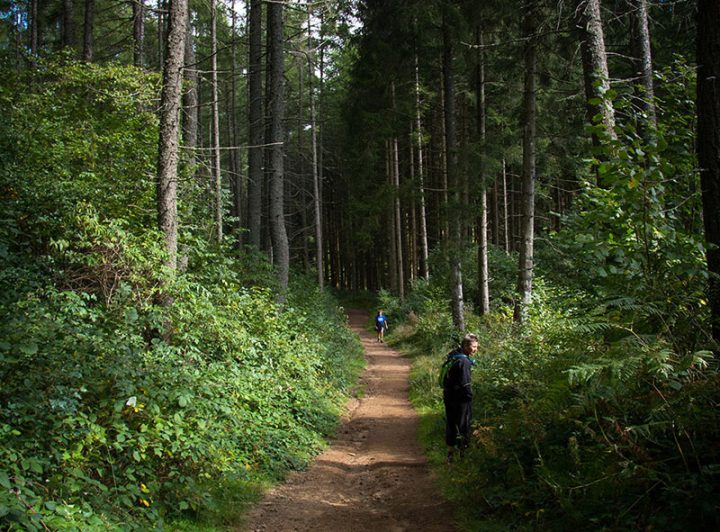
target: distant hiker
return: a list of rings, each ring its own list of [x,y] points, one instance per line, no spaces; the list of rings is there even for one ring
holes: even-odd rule
[[[387,318],[382,310],[379,310],[377,315],[375,317],[375,328],[377,332],[377,342],[384,342],[384,333],[388,328],[388,322]]]
[[[448,354],[444,365],[447,369],[443,379],[443,396],[446,418],[446,428],[445,439],[448,446],[448,462],[452,462],[457,451],[461,452],[468,446],[470,437],[470,426],[472,414],[472,401],[473,395],[471,383],[471,367],[476,363],[471,357],[478,351],[478,337],[473,334],[466,334],[463,338],[461,346]]]

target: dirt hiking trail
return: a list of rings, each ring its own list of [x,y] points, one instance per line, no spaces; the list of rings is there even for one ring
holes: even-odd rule
[[[254,532],[297,531],[366,532],[454,531],[452,507],[440,497],[416,438],[417,417],[408,400],[410,362],[384,344],[376,341],[375,335],[364,330],[368,315],[359,311],[349,311],[350,326],[361,338],[367,362],[367,368],[362,378],[365,389],[364,397],[350,400],[346,414],[330,447],[317,458],[306,471],[291,474],[286,482],[273,488],[248,516],[244,529]]]

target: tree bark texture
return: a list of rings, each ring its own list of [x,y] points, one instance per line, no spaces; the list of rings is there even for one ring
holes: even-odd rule
[[[395,224],[394,201],[391,201],[387,206],[388,231],[386,231],[386,236],[388,240],[389,257],[388,264],[389,281],[391,290],[397,292],[399,288],[398,281],[398,273],[397,264],[398,256]],[[386,177],[391,189],[394,190],[393,163],[392,145],[390,140],[385,140],[385,163]]]
[[[31,58],[30,56],[31,67],[36,67],[36,60],[38,53],[39,29],[39,8],[38,4],[39,0],[31,0],[29,8],[30,37],[29,44]]]
[[[75,43],[74,14],[74,5],[73,0],[63,0],[62,25],[62,47],[74,47]]]
[[[167,53],[163,71],[163,82],[161,96],[157,193],[158,224],[165,237],[166,248],[168,255],[167,266],[174,270],[177,266],[177,173],[179,153],[179,115],[181,96],[181,87],[187,5],[187,0],[171,0],[169,12],[170,22]]]
[[[318,144],[316,110],[316,94],[313,81],[314,79],[314,67],[315,63],[312,56],[308,57],[310,110],[311,130],[312,169],[313,187],[313,198],[315,229],[316,259],[317,278],[320,289],[324,288],[323,240],[322,206],[322,202],[320,182],[320,177],[318,169]],[[308,41],[312,44],[311,17],[311,11],[308,12]]]
[[[84,19],[83,51],[83,61],[91,62],[93,57],[93,36],[94,22],[95,0],[85,0]]]
[[[270,188],[270,206],[271,226],[274,260],[277,269],[282,301],[288,285],[289,265],[289,246],[285,223],[284,200],[284,152],[285,154],[283,125],[284,115],[284,53],[283,10],[284,2],[276,1],[268,5],[268,34],[270,46],[269,53],[270,85],[268,89],[269,98],[270,144],[270,163],[271,167]]]
[[[717,27],[717,22],[720,18],[720,3],[716,0],[698,0],[697,37],[697,153],[700,170],[705,236],[708,246],[706,254],[709,273],[708,298],[711,310],[712,336],[720,345],[720,34]]]
[[[423,133],[423,127],[421,115],[420,97],[419,61],[417,51],[414,56],[415,62],[415,119],[418,160],[417,170],[420,214],[420,243],[422,263],[422,277],[429,280],[429,267],[428,263],[429,253],[428,244],[427,221],[425,189],[425,169],[423,153],[424,146]]]
[[[144,67],[144,42],[145,26],[144,21],[145,11],[144,0],[134,0],[132,4],[133,14],[133,61],[135,66],[140,67]]]
[[[647,0],[628,0],[631,10],[631,16],[632,28],[631,32],[633,61],[635,66],[635,74],[638,79],[638,83],[643,89],[643,94],[640,95],[643,109],[646,115],[646,128],[655,129],[657,124],[654,94],[653,71],[650,36],[648,24],[648,7]]]
[[[603,29],[600,8],[600,0],[579,0],[576,10],[576,16],[580,34],[582,63],[587,107],[588,121],[593,123],[595,115],[600,115],[606,132],[611,138],[615,138],[615,118],[612,103],[605,100],[604,96],[610,88]],[[600,104],[593,103],[593,99],[602,99]],[[594,144],[598,144],[598,139],[594,136]]]
[[[262,0],[249,0],[249,66],[248,87],[249,91],[248,120],[248,137],[250,145],[248,151],[248,217],[249,243],[258,249],[261,249],[262,237],[262,195],[264,175],[263,166],[263,142],[264,134],[263,111],[262,72]]]
[[[231,12],[231,61],[229,107],[228,120],[229,135],[232,145],[229,161],[230,165],[230,179],[233,186],[233,214],[237,219],[236,225],[237,229],[236,246],[241,248],[244,236],[241,230],[244,226],[243,219],[245,215],[246,183],[242,176],[240,151],[238,147],[237,102],[237,74],[238,70],[237,59],[237,17],[235,0],[232,0],[230,6]]]
[[[451,303],[454,327],[462,332],[465,328],[461,259],[460,261],[462,227],[461,223],[462,217],[460,210],[460,185],[457,173],[458,163],[455,111],[455,91],[453,65],[452,35],[448,22],[446,13],[443,15],[443,69],[445,132],[446,156],[445,164],[448,183],[452,183],[454,204],[448,214],[451,219],[452,235],[449,257],[451,269],[452,298]]]
[[[157,11],[157,51],[159,64],[164,64],[164,59],[166,35],[165,29],[166,23],[166,16],[165,16],[167,4],[167,0],[158,1],[159,8]]]
[[[219,99],[217,68],[217,9],[216,0],[210,0],[210,12],[211,18],[210,22],[211,54],[211,83],[212,105],[212,131],[213,155],[212,159],[213,177],[213,210],[214,216],[215,238],[217,242],[222,242],[223,238],[223,220],[222,175],[221,170],[220,147],[219,107],[218,103]]]
[[[535,195],[534,191],[535,173],[536,91],[537,48],[536,23],[537,12],[534,1],[530,0],[526,5],[523,23],[523,31],[526,41],[524,56],[524,64],[525,70],[523,104],[523,161],[522,184],[522,214],[521,237],[518,272],[518,296],[515,303],[513,320],[517,323],[523,324],[527,318],[527,311],[532,299]]]
[[[183,72],[186,90],[183,95],[183,145],[188,151],[188,164],[192,169],[196,163],[196,158],[195,149],[198,144],[198,131],[199,121],[198,117],[199,109],[198,76],[191,26],[188,20],[185,42],[184,45],[184,67]]]
[[[479,167],[479,184],[480,190],[478,218],[477,223],[478,257],[478,314],[484,315],[490,312],[489,293],[488,244],[487,239],[488,233],[487,196],[486,177],[484,167],[484,155],[481,155],[481,161]],[[483,38],[482,32],[478,26],[476,30],[476,42],[478,46],[476,70],[477,117],[477,131],[481,152],[484,153],[486,138],[486,114],[484,53],[482,52]]]
[[[394,207],[395,231],[397,255],[397,261],[395,266],[398,273],[398,294],[401,302],[404,301],[405,276],[404,271],[403,236],[403,227],[400,202],[400,174],[398,140],[396,136],[392,141],[393,161],[393,167]]]

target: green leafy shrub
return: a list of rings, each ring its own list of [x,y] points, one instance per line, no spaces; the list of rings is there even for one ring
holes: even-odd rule
[[[276,304],[272,267],[255,254],[237,254],[228,247],[208,244],[191,217],[182,228],[180,247],[187,269],[172,275],[162,269],[165,254],[160,233],[155,229],[153,190],[155,118],[147,109],[156,88],[153,79],[132,68],[48,64],[35,74],[44,81],[26,93],[5,90],[0,96],[12,111],[0,130],[3,153],[0,169],[1,208],[8,222],[0,230],[0,521],[4,530],[68,529],[95,530],[157,528],[181,515],[198,516],[216,506],[213,497],[227,485],[252,491],[254,484],[304,466],[334,429],[341,406],[361,366],[361,348],[333,299],[296,275],[283,308]],[[174,302],[168,307],[155,305],[160,290]]]
[[[717,443],[720,433],[718,366],[707,331],[706,273],[695,213],[700,211],[693,152],[692,71],[681,63],[660,74],[664,81],[659,104],[659,125],[653,136],[642,135],[629,103],[621,97],[615,102],[623,119],[617,127],[618,139],[608,139],[591,164],[597,165],[602,187],[586,181],[562,231],[537,241],[533,300],[527,325],[518,330],[512,323],[511,309],[498,298],[489,316],[466,315],[467,329],[480,335],[478,363],[473,372],[475,418],[472,443],[463,460],[440,472],[446,493],[459,504],[467,528],[613,530],[650,529],[661,530],[714,529],[720,526],[717,500],[720,457]],[[422,434],[434,463],[444,459],[442,400],[434,375],[449,346],[450,324],[429,327],[446,313],[449,271],[439,262],[432,282],[444,290],[420,307],[396,342],[415,356],[410,396],[423,415]],[[495,293],[512,293],[514,281],[501,261]]]

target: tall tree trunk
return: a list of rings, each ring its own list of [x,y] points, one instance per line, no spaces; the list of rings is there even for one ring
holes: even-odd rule
[[[84,23],[83,50],[83,60],[87,62],[91,62],[93,57],[93,36],[94,22],[95,0],[85,0]]]
[[[506,161],[503,158],[502,164],[503,206],[503,226],[504,248],[506,255],[510,253],[510,231],[508,221],[509,221],[508,204],[507,175]]]
[[[158,7],[157,14],[158,18],[157,25],[157,49],[159,64],[163,64],[164,62],[165,45],[166,35],[166,22],[167,4],[168,0],[158,1]]]
[[[322,207],[322,202],[318,164],[318,145],[316,111],[316,95],[313,81],[315,68],[314,54],[308,58],[309,64],[309,74],[308,79],[309,85],[311,120],[311,137],[313,189],[313,196],[315,228],[316,260],[316,264],[318,283],[321,291],[324,287],[323,242]],[[312,50],[311,10],[308,7],[308,36],[309,48]]]
[[[606,132],[611,138],[615,138],[615,124],[614,109],[611,102],[607,101],[604,96],[610,88],[602,22],[600,8],[600,0],[578,0],[576,14],[580,33],[582,62],[585,90],[588,121],[592,122],[593,116],[600,115]],[[594,145],[599,145],[599,140],[594,134],[593,141]],[[601,99],[600,105],[593,103],[595,99]]]
[[[391,183],[393,188],[394,224],[394,237],[396,241],[396,260],[394,266],[397,270],[397,275],[398,283],[397,287],[400,300],[404,301],[404,283],[405,285],[404,272],[403,241],[403,228],[400,204],[399,150],[397,136],[391,140]],[[396,104],[395,83],[391,81],[392,103],[393,109],[396,110]]]
[[[211,79],[212,101],[212,125],[213,161],[212,165],[213,171],[213,208],[214,214],[215,236],[217,242],[222,242],[223,238],[223,220],[222,175],[221,175],[219,111],[218,99],[219,99],[218,87],[217,64],[217,11],[216,0],[210,0],[211,28],[210,27],[211,36]]]
[[[649,139],[654,137],[654,131],[657,125],[656,112],[654,98],[653,72],[650,37],[648,23],[648,9],[647,0],[628,0],[631,10],[632,29],[631,33],[633,62],[635,66],[635,74],[639,81],[639,85],[643,88],[643,92],[640,96],[647,123],[643,126],[643,134]]]
[[[280,300],[284,302],[284,295],[287,289],[289,272],[289,247],[284,218],[284,157],[285,149],[283,144],[284,138],[283,128],[284,112],[284,50],[283,13],[284,1],[278,1],[268,4],[268,22],[270,83],[268,88],[269,98],[269,109],[271,154],[270,161],[271,170],[270,191],[270,205],[271,227],[275,264],[277,268],[281,293]]]
[[[457,163],[458,157],[457,148],[455,112],[455,90],[453,66],[453,54],[451,30],[449,26],[447,13],[443,13],[443,58],[442,62],[444,94],[445,137],[446,151],[446,158],[445,165],[448,178],[448,183],[452,183],[454,204],[450,210],[449,216],[452,220],[452,230],[451,247],[449,255],[451,271],[452,298],[451,302],[454,327],[462,332],[465,328],[461,257],[462,242],[461,241],[462,231],[460,207],[460,185],[457,173]]]
[[[440,82],[440,107],[441,119],[439,120],[440,130],[440,141],[441,145],[440,150],[441,175],[442,181],[441,187],[442,191],[442,208],[437,210],[442,213],[441,224],[438,228],[440,239],[451,240],[449,205],[449,191],[450,187],[448,167],[449,163],[449,159],[447,138],[447,109],[445,103],[447,101],[444,58],[441,58],[442,70]],[[451,102],[454,111],[454,97]]]
[[[296,62],[298,73],[298,92],[296,124],[297,130],[296,134],[297,142],[297,175],[296,179],[299,184],[297,195],[297,204],[301,219],[300,237],[301,239],[303,270],[306,274],[310,274],[310,252],[309,248],[310,228],[308,221],[308,194],[306,184],[305,153],[306,153],[303,130],[305,126],[304,113],[305,78],[304,61],[298,57]],[[308,65],[308,77],[312,76],[311,68]]]
[[[653,100],[654,94],[653,71],[651,44],[649,25],[648,0],[628,0],[631,11],[631,21],[632,25],[631,34],[631,45],[636,72],[635,72],[640,82],[645,89],[646,93],[646,98],[644,102],[645,109],[654,123],[656,119],[655,105]]]
[[[500,217],[499,200],[498,179],[496,175],[493,184],[493,210],[492,208],[493,216],[493,242],[495,246],[500,246]]]
[[[398,140],[395,136],[392,143],[393,159],[393,183],[395,192],[394,195],[394,206],[395,230],[397,254],[397,261],[396,266],[398,274],[398,291],[400,302],[404,301],[404,292],[405,284],[404,265],[403,242],[403,228],[400,201],[399,155]]]
[[[411,191],[410,212],[410,229],[408,241],[409,245],[408,255],[409,271],[409,282],[412,284],[419,274],[418,246],[417,245],[418,230],[417,221],[417,194],[415,188],[416,179],[415,168],[415,155],[414,151],[415,142],[413,136],[413,123],[411,120],[410,124],[408,141],[409,157],[409,175],[410,181],[413,185]]]
[[[169,13],[170,21],[167,56],[164,66],[161,96],[157,192],[158,224],[165,237],[165,244],[168,255],[167,266],[173,270],[177,269],[177,171],[179,151],[179,115],[181,96],[181,87],[187,5],[187,0],[171,0]]]
[[[233,208],[234,214],[237,219],[237,230],[236,243],[237,247],[241,247],[243,240],[243,234],[241,230],[243,223],[245,196],[245,183],[242,177],[240,155],[238,144],[237,109],[237,84],[236,80],[237,70],[237,17],[235,0],[232,0],[230,6],[232,12],[231,19],[231,62],[229,108],[228,119],[232,148],[230,152],[230,161],[231,171],[230,178],[233,185]]]
[[[415,65],[415,109],[416,137],[418,157],[418,169],[417,167],[420,216],[420,242],[422,261],[422,277],[429,280],[429,270],[428,259],[429,255],[428,244],[427,224],[426,201],[424,187],[424,164],[423,151],[424,147],[423,134],[423,129],[421,117],[420,96],[420,87],[418,57],[417,50],[414,55]]]
[[[196,161],[196,149],[198,145],[198,130],[199,122],[198,118],[199,108],[198,79],[198,74],[193,43],[192,28],[188,20],[184,49],[184,67],[183,71],[186,89],[183,96],[183,106],[184,110],[183,117],[183,144],[188,153],[188,164],[194,173]]]
[[[38,54],[39,24],[39,8],[38,4],[39,0],[31,0],[29,7],[29,14],[30,36],[29,42],[30,54],[30,63],[32,68],[35,68],[37,64],[36,61]]]
[[[248,217],[249,243],[258,249],[261,249],[262,237],[262,193],[264,177],[263,170],[263,138],[264,134],[262,88],[262,0],[250,0],[248,5],[249,33],[249,66],[248,87],[249,91],[248,122],[248,137],[250,145],[248,151]]]
[[[705,235],[708,246],[706,254],[709,273],[708,299],[710,304],[712,333],[714,340],[720,344],[720,34],[717,30],[717,22],[720,18],[720,3],[716,0],[698,0],[697,37],[697,121],[697,150],[701,181]]]
[[[537,47],[536,26],[537,8],[534,0],[530,0],[526,3],[523,23],[523,31],[526,41],[524,55],[525,74],[523,104],[523,118],[524,124],[523,147],[522,202],[523,211],[520,253],[518,270],[518,296],[515,303],[513,320],[517,323],[522,324],[526,321],[528,308],[532,300],[533,264],[534,232],[534,210],[535,196],[534,191],[535,169],[536,95],[536,55]]]
[[[62,32],[62,48],[75,46],[74,10],[73,0],[63,0]]]
[[[478,46],[476,74],[477,112],[477,130],[482,155],[479,167],[479,177],[480,195],[477,232],[478,246],[478,311],[481,316],[490,312],[489,301],[489,280],[487,238],[488,233],[487,220],[487,197],[485,167],[486,117],[485,82],[485,75],[484,54],[482,50],[483,36],[481,29],[476,27],[476,42]]]
[[[132,4],[133,14],[133,64],[138,67],[144,67],[144,40],[145,26],[144,21],[145,9],[144,0],[134,0]]]
[[[387,207],[387,217],[389,221],[387,235],[389,246],[388,269],[390,286],[391,290],[398,291],[399,288],[398,281],[397,258],[398,256],[396,234],[394,208],[394,199]],[[385,140],[386,172],[386,177],[388,182],[394,191],[394,183],[392,154],[391,141]]]

